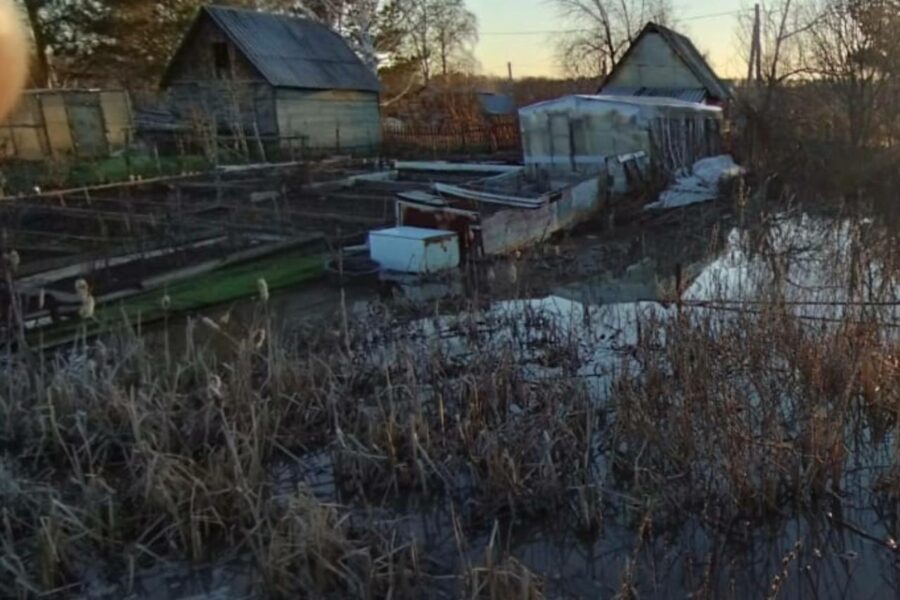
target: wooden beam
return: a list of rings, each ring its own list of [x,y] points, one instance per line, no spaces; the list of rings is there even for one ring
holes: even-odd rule
[[[88,193],[102,190],[123,189],[147,186],[181,180],[185,180],[206,175],[207,174],[198,172],[181,175],[151,178],[138,181],[131,181],[63,189],[24,195],[0,197],[0,203],[7,202],[12,202],[18,200],[27,200],[49,198],[58,198],[62,196]]]

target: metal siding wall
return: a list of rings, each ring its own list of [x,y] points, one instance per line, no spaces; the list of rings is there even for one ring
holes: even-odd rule
[[[377,94],[351,91],[311,91],[282,89],[277,91],[277,107],[279,130],[282,140],[306,136],[306,147],[313,149],[373,150],[381,145],[380,109]]]

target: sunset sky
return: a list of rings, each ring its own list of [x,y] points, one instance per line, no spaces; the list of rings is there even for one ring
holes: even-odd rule
[[[508,61],[513,62],[514,77],[562,75],[555,53],[554,39],[560,35],[552,32],[572,27],[569,23],[560,18],[552,0],[467,0],[467,4],[479,19],[481,38],[476,52],[483,74],[506,75]],[[736,76],[742,72],[745,59],[740,56],[738,43],[735,38],[738,12],[749,5],[748,0],[675,0],[679,31],[690,36],[701,51],[708,54],[715,69],[724,77]]]

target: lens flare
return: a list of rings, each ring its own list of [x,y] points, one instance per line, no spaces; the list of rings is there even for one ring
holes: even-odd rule
[[[15,7],[12,0],[0,0],[0,120],[5,119],[14,106],[25,84],[27,76],[29,48],[23,25],[22,15]]]

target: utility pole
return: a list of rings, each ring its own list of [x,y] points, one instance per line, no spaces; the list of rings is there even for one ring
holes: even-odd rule
[[[756,75],[757,83],[761,84],[763,79],[762,74],[762,28],[760,6],[758,2],[755,6],[756,38],[756,46],[757,50],[756,55]]]
[[[508,65],[508,78],[509,82],[513,82],[513,73],[512,62],[508,62],[507,67]]]
[[[759,4],[754,8],[753,25],[753,32],[750,41],[750,59],[747,63],[747,86],[753,82],[753,73],[758,62],[761,48],[760,39],[760,19]]]
[[[754,23],[752,32],[751,49],[748,67],[747,84],[750,85],[754,80],[754,71],[755,73],[757,82],[761,80],[761,13],[760,6],[757,2],[754,9]]]

